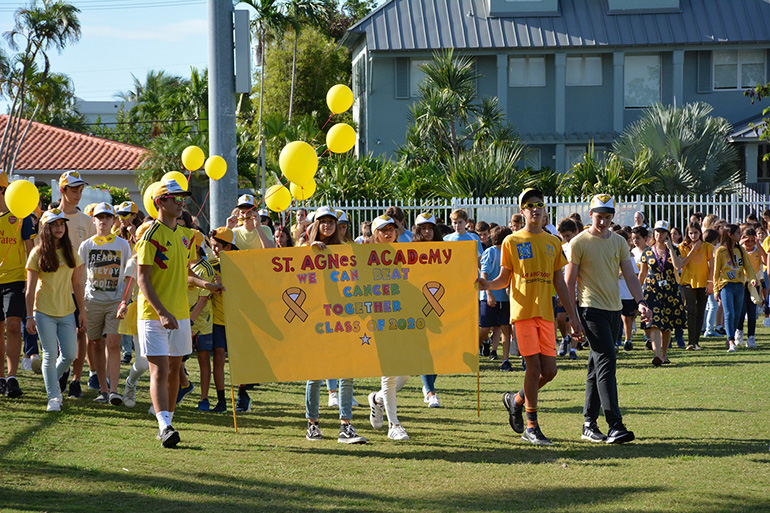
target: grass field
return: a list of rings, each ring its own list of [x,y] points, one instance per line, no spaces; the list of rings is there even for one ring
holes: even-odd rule
[[[559,376],[542,391],[539,415],[542,429],[556,444],[548,448],[530,446],[510,429],[501,401],[502,392],[520,388],[524,372],[499,373],[497,364],[481,359],[481,417],[476,412],[476,376],[439,376],[436,385],[443,408],[430,410],[423,404],[419,376],[412,377],[399,395],[399,415],[412,440],[395,443],[368,425],[368,408],[354,408],[354,424],[370,443],[353,447],[336,442],[337,412],[326,407],[322,389],[321,425],[327,440],[312,443],[304,438],[304,383],[264,384],[252,393],[253,411],[239,416],[237,434],[233,432],[231,404],[226,415],[197,412],[197,389],[178,408],[173,422],[183,438],[177,450],[163,450],[155,438],[157,423],[148,413],[147,376],[140,383],[137,406],[132,410],[93,403],[94,391],[88,391],[82,400],[66,399],[61,414],[46,414],[42,376],[24,372],[19,380],[26,394],[18,400],[0,399],[0,511],[218,511],[335,511],[358,512],[425,511],[448,512],[503,511],[594,512],[639,511],[715,512],[770,511],[770,330],[759,328],[758,349],[726,354],[721,339],[706,339],[707,350],[695,353],[675,349],[669,354],[674,366],[656,369],[650,365],[651,353],[642,349],[620,354],[618,376],[621,407],[626,425],[636,433],[637,441],[620,447],[580,441],[586,360],[586,350],[577,362],[559,358]],[[355,396],[363,405],[380,380],[356,380]],[[197,386],[197,365],[192,359],[187,365]]]

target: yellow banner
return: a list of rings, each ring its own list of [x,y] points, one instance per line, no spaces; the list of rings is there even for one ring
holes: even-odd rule
[[[348,244],[328,247],[325,251],[306,247],[228,252],[221,255],[227,341],[233,383],[283,382],[313,379],[477,372],[478,295],[473,284],[477,274],[476,242],[451,242],[395,244]]]

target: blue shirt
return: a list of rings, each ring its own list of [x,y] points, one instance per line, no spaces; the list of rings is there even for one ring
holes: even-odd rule
[[[406,231],[404,233],[399,236],[396,242],[401,243],[405,243],[412,242],[413,236],[412,232]]]
[[[494,280],[500,274],[501,268],[501,250],[494,246],[485,250],[481,258],[481,263],[480,272],[487,274],[489,281]],[[487,298],[486,293],[489,291],[498,302],[505,302],[510,301],[505,289],[506,288],[487,291],[479,291],[479,300],[486,301]]]
[[[474,233],[470,232],[460,235],[456,232],[454,232],[445,236],[443,240],[446,241],[476,241],[478,249],[477,251],[477,255],[479,258],[483,254],[484,250],[483,246],[478,235]]]

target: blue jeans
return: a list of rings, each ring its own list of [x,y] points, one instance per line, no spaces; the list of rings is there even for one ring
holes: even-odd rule
[[[122,352],[129,355],[133,353],[133,337],[129,335],[121,335],[121,340],[120,344]]]
[[[39,337],[43,352],[42,361],[42,369],[47,395],[49,400],[58,396],[60,392],[58,381],[75,359],[77,352],[77,332],[75,318],[72,314],[61,317],[54,317],[35,311],[33,315],[36,323]]]
[[[340,419],[351,420],[352,416],[353,378],[344,378],[339,380],[339,407]],[[320,386],[323,380],[309,380],[306,384],[306,391],[305,395],[306,407],[306,419],[319,419]]]
[[[747,317],[748,321],[748,327],[747,336],[755,336],[757,313],[757,307],[751,299],[751,295],[745,285],[744,287],[744,295],[743,308],[736,322],[736,326],[738,330],[743,331],[745,317]]]
[[[712,334],[715,332],[717,316],[719,306],[717,301],[714,297],[713,294],[709,294],[708,297],[706,311],[706,318],[705,327],[706,333]]]
[[[435,395],[435,382],[437,375],[420,375],[423,383],[424,389],[426,392],[433,392]]]
[[[741,314],[742,316],[745,286],[741,283],[727,282],[719,293],[721,299],[725,320],[724,324],[727,340],[734,340],[736,328],[738,324],[738,318]]]
[[[336,391],[338,388],[338,380],[336,379],[327,379],[326,382],[327,390],[332,391],[332,390]]]

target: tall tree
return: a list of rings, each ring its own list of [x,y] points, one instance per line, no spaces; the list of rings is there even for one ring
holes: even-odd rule
[[[29,6],[20,8],[14,14],[14,27],[3,34],[11,49],[18,52],[10,58],[2,88],[0,92],[12,101],[8,120],[0,144],[0,167],[10,174],[31,122],[40,106],[38,102],[23,129],[21,113],[26,112],[28,106],[31,70],[37,68],[36,80],[46,81],[50,71],[49,51],[54,49],[60,52],[69,44],[77,42],[82,34],[78,15],[80,10],[73,5],[64,1],[44,0],[32,0]]]
[[[327,17],[327,4],[322,0],[289,0],[287,7],[288,15],[287,19],[293,30],[294,34],[294,42],[291,75],[291,87],[289,100],[288,119],[288,124],[292,123],[294,96],[296,78],[297,56],[298,42],[300,34],[304,25],[319,26]]]

